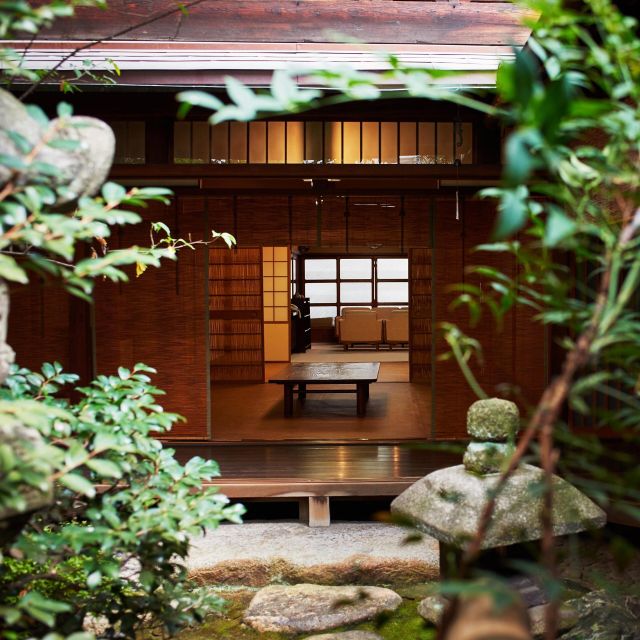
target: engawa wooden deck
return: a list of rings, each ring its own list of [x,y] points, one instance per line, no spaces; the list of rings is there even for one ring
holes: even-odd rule
[[[241,499],[260,498],[300,501],[300,518],[307,520],[311,526],[327,526],[330,520],[330,497],[361,496],[365,498],[396,496],[418,479],[434,470],[460,463],[461,455],[431,448],[427,449],[424,444],[259,444],[219,445],[190,443],[186,444],[171,443],[182,462],[196,455],[214,459],[220,464],[221,478],[214,483],[230,498]]]

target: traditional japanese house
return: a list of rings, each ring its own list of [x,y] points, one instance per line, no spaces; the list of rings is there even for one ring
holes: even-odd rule
[[[146,222],[163,221],[176,237],[209,240],[211,229],[233,233],[238,247],[230,251],[219,243],[181,252],[178,260],[123,284],[99,283],[93,307],[44,282],[13,293],[10,340],[22,365],[33,366],[54,356],[85,377],[142,361],[158,369],[156,384],[167,391],[164,406],[187,417],[166,439],[188,454],[212,455],[221,462],[225,491],[236,497],[311,496],[318,523],[327,517],[328,495],[393,495],[446,459],[444,455],[416,451],[401,444],[465,438],[465,409],[475,399],[454,361],[437,358],[447,347],[436,331],[440,322],[457,322],[468,329],[467,315],[450,307],[455,282],[482,283],[465,268],[489,259],[470,250],[490,237],[496,205],[475,195],[481,187],[495,184],[500,174],[500,129],[483,115],[447,104],[391,96],[377,101],[343,102],[308,112],[245,123],[231,122],[210,127],[204,110],[193,109],[185,120],[177,119],[175,93],[185,88],[205,88],[222,97],[225,77],[230,75],[253,87],[268,86],[274,69],[300,64],[299,83],[313,84],[303,69],[347,65],[366,72],[386,69],[383,52],[392,52],[407,64],[459,71],[441,82],[481,91],[494,85],[497,65],[525,43],[529,32],[521,25],[522,11],[508,2],[349,0],[252,0],[187,3],[188,16],[168,0],[112,1],[108,11],[80,8],[76,19],[59,22],[27,47],[26,65],[71,74],[88,59],[96,71],[116,62],[121,74],[112,87],[84,76],[82,92],[63,97],[45,82],[29,99],[51,109],[61,99],[72,102],[76,113],[98,116],[113,126],[118,143],[112,179],[123,184],[170,186],[176,194],[169,206],[155,205],[142,212]],[[356,416],[353,398],[321,394],[296,405],[292,419],[282,416],[282,389],[266,382],[301,350],[300,318],[310,313],[311,352],[302,347],[307,362],[319,344],[336,346],[335,318],[351,307],[408,308],[407,347],[381,345],[365,357],[383,362],[364,417]],[[519,308],[498,329],[489,317],[469,331],[484,345],[484,362],[474,368],[490,394],[503,383],[517,389],[521,404],[534,403],[545,383],[548,359],[546,337],[529,310]],[[119,229],[109,247],[148,243],[149,226]],[[513,275],[516,266],[506,255],[498,265]],[[366,350],[356,347],[343,352],[358,360]],[[291,314],[293,295],[300,304],[301,313]],[[395,352],[400,360],[384,361]]]

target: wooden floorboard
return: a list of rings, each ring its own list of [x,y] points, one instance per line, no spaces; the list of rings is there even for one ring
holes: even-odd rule
[[[214,444],[172,444],[179,460],[184,461],[196,455],[216,460],[219,464],[222,478],[251,479],[287,479],[329,481],[339,481],[347,479],[367,481],[393,480],[420,477],[436,469],[461,462],[461,454],[423,448],[417,445],[389,444],[275,444],[271,445],[249,444],[221,446]]]
[[[196,455],[217,460],[222,476],[213,483],[231,498],[295,498],[309,496],[396,496],[418,479],[434,470],[459,463],[461,454],[399,444],[354,444],[340,445],[314,444],[228,445],[175,443],[177,458],[183,462]]]
[[[378,498],[395,497],[420,478],[438,469],[460,464],[464,444],[459,442],[451,443],[441,442],[434,448],[416,444],[291,444],[222,444],[202,443],[170,443],[176,451],[176,457],[183,463],[195,455],[215,460],[220,464],[221,477],[210,484],[220,487],[224,494],[233,499],[297,500],[311,496]],[[619,509],[619,502],[615,501],[608,510],[609,522],[638,527],[640,522]]]

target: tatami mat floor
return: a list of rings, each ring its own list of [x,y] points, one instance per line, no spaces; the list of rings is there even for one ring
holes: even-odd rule
[[[382,347],[378,350],[369,348],[355,347],[345,351],[342,345],[331,343],[317,343],[304,353],[294,353],[291,357],[291,362],[408,362],[409,358],[409,353],[407,349]]]
[[[283,390],[281,385],[265,383],[218,383],[212,387],[212,436],[215,441],[267,440],[395,440],[429,438],[431,421],[431,385],[408,382],[408,363],[382,362],[379,381],[371,385],[366,417],[356,417],[356,394],[315,394],[304,401],[295,400],[293,418],[283,418]],[[276,374],[279,369],[287,364],[267,364],[266,379]]]

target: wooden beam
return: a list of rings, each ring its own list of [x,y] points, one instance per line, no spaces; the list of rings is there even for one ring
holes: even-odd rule
[[[232,479],[221,479],[211,484],[220,488],[221,492],[231,498],[237,499],[254,498],[272,498],[296,500],[300,498],[317,497],[380,496],[389,497],[398,495],[420,478],[416,477],[406,477],[401,480],[350,480],[320,481],[293,479],[281,479],[273,480],[258,478],[248,480]]]
[[[409,180],[414,179],[447,179],[451,180],[474,179],[498,179],[501,174],[501,167],[497,165],[435,165],[421,164],[347,165],[274,164],[270,165],[260,164],[148,164],[144,165],[113,165],[110,176],[114,179],[130,179],[199,178],[203,180],[218,180],[249,179],[253,181],[260,178],[272,180],[303,179],[323,180],[334,179],[352,180],[360,178]]]
[[[132,3],[127,0],[112,0],[107,11],[94,8],[78,8],[76,17],[70,20],[57,20],[53,27],[42,32],[38,39],[84,40],[104,38],[176,7],[171,15],[128,32],[120,40],[155,40],[209,42],[296,42],[319,43],[327,41],[327,32],[337,33],[345,38],[381,44],[410,43],[462,45],[524,45],[531,30],[521,24],[526,12],[508,2],[460,3],[453,6],[448,2],[436,3],[431,1],[393,2],[386,0],[270,0],[221,0],[203,3],[189,10],[188,15],[184,16],[173,0],[148,0],[143,3]]]

